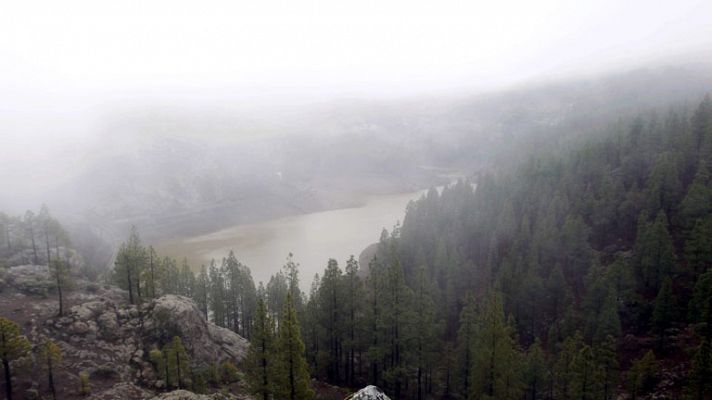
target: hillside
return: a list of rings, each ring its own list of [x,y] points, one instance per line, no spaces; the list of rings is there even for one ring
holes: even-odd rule
[[[150,398],[177,386],[177,382],[166,381],[165,372],[159,368],[153,353],[165,349],[174,337],[180,337],[192,368],[190,374],[184,376],[182,385],[193,388],[195,392],[217,392],[221,386],[239,395],[225,398],[246,399],[244,384],[237,379],[225,381],[223,377],[212,378],[211,368],[218,369],[227,362],[239,364],[245,355],[249,344],[237,334],[208,322],[192,301],[183,297],[167,295],[137,306],[127,305],[127,293],[115,287],[74,279],[72,290],[65,295],[65,311],[62,316],[57,316],[56,285],[45,266],[26,265],[9,268],[1,274],[0,307],[3,317],[8,318],[20,325],[32,345],[33,350],[28,356],[12,362],[14,399],[32,399],[51,395],[46,376],[47,370],[40,351],[44,343],[51,341],[57,345],[61,353],[60,363],[54,371],[54,379],[57,398],[67,399],[86,398],[108,400]],[[81,393],[81,374],[87,374],[88,393]],[[195,399],[186,396],[174,398]],[[5,382],[0,387],[5,392]]]

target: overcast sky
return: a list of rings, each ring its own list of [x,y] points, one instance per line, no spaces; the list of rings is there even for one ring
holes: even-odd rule
[[[178,1],[174,0],[108,1],[28,1],[5,1],[0,8],[0,80],[4,91],[37,91],[54,95],[92,91],[125,91],[170,88],[186,90],[232,86],[309,95],[310,91],[384,93],[395,91],[424,91],[464,85],[477,87],[504,84],[523,79],[571,71],[596,69],[705,45],[712,40],[712,2],[687,0],[665,1],[638,0],[438,1],[399,0],[395,1]]]
[[[72,158],[72,140],[94,132],[97,116],[108,108],[143,102],[189,102],[198,99],[246,98],[263,104],[354,96],[397,96],[467,89],[482,90],[540,79],[603,71],[707,48],[712,40],[712,1],[597,0],[593,1],[540,0],[536,1],[423,1],[407,0],[385,1],[272,1],[266,0],[190,1],[166,0],[116,1],[39,1],[26,0],[0,2],[0,157],[5,165],[0,170],[0,182],[18,176],[20,164],[60,153]]]

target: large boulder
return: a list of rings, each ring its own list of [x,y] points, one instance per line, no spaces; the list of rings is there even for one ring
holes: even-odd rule
[[[346,398],[346,400],[390,400],[390,398],[379,388],[373,385],[369,385],[355,393]]]
[[[149,342],[160,343],[165,343],[174,336],[180,337],[193,358],[206,363],[228,361],[237,362],[243,359],[250,344],[242,337],[228,329],[219,327],[209,322],[191,299],[182,296],[166,295],[152,301],[144,311],[145,315],[143,329]]]

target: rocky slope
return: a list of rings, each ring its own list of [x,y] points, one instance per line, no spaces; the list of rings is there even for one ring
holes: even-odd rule
[[[48,338],[57,342],[63,352],[63,363],[56,379],[62,398],[78,398],[79,372],[88,371],[94,395],[90,398],[103,400],[114,399],[151,398],[164,388],[164,382],[157,377],[147,355],[152,348],[161,346],[174,336],[180,335],[194,365],[201,366],[227,361],[238,364],[246,354],[248,342],[237,334],[208,322],[191,299],[170,294],[137,306],[128,305],[126,293],[114,286],[91,283],[81,280],[75,281],[74,290],[66,294],[65,313],[60,317],[56,316],[58,308],[53,283],[45,266],[19,266],[0,272],[0,314],[17,322],[35,346]],[[33,358],[29,358],[18,366],[16,390],[18,399],[30,398],[48,391],[43,373],[27,373],[27,371],[42,371]],[[167,399],[193,399],[179,394],[174,397],[160,397]],[[245,390],[238,384],[232,389],[239,393]]]

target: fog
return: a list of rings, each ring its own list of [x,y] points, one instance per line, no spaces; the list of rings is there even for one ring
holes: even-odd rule
[[[493,158],[502,156],[496,147],[553,126],[563,132],[561,110],[573,110],[568,123],[582,122],[581,107],[594,105],[598,116],[612,111],[596,107],[635,97],[620,114],[654,104],[653,93],[665,93],[673,100],[699,94],[700,82],[709,82],[712,4],[704,1],[594,1],[398,2],[209,2],[9,2],[0,6],[0,208],[14,213],[46,203],[63,217],[121,235],[130,224],[137,224],[149,239],[161,240],[208,233],[239,224],[360,205],[367,196],[415,192],[448,182],[444,175],[470,176]]]

